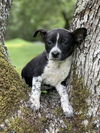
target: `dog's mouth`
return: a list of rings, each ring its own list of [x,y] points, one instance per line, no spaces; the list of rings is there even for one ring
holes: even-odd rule
[[[61,57],[55,57],[57,58],[52,57],[48,59],[50,60],[57,61],[61,61]]]

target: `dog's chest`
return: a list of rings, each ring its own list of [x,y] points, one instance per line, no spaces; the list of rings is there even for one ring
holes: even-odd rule
[[[65,61],[61,61],[63,62],[49,60],[47,66],[45,66],[44,71],[42,75],[43,83],[48,84],[52,86],[53,86],[57,87],[55,86],[60,83],[65,80],[65,79],[68,75],[70,70],[71,64],[71,57],[67,58]]]

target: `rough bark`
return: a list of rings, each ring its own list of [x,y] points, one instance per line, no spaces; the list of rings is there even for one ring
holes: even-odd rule
[[[2,45],[4,54],[5,54],[5,56],[8,60],[8,55],[7,48],[4,43],[4,38],[6,27],[6,21],[8,17],[9,13],[9,9],[11,6],[11,0],[0,0],[0,45]]]
[[[1,122],[6,119],[8,119],[6,127],[3,132],[6,133],[16,132],[19,133],[99,133],[99,112],[98,108],[99,104],[98,96],[99,98],[100,75],[100,60],[99,56],[100,44],[100,4],[99,0],[88,0],[82,1],[84,0],[78,0],[72,27],[74,30],[77,27],[85,26],[88,30],[88,35],[85,41],[75,52],[73,57],[74,57],[72,66],[72,70],[68,86],[70,94],[70,97],[75,113],[74,117],[69,119],[64,116],[62,110],[60,106],[60,101],[59,96],[54,89],[54,91],[50,91],[46,93],[42,93],[41,100],[41,108],[39,112],[33,112],[25,106],[21,106],[20,110],[19,109],[19,104],[22,99],[27,99],[25,95],[28,89],[22,81],[14,69],[5,58],[5,52],[1,47],[0,54],[0,69],[1,67],[0,74],[0,88],[1,108],[1,115],[2,119]],[[2,43],[3,45],[4,39],[4,30],[0,30],[0,34]],[[4,5],[6,5],[8,1],[5,0]],[[4,21],[0,21],[5,24],[6,17]],[[18,112],[15,116],[16,109]],[[9,117],[13,115],[13,119]],[[1,25],[4,29],[6,27]],[[16,106],[18,108],[11,108]],[[10,75],[11,71],[13,73]],[[2,1],[0,4],[2,5]],[[1,74],[1,70],[3,70],[2,72]],[[8,103],[12,103],[11,105]]]
[[[73,68],[72,75],[74,75],[74,74],[78,76],[78,79],[82,78],[82,83],[89,91],[90,95],[86,99],[88,107],[88,111],[86,113],[87,119],[85,120],[87,127],[90,123],[92,131],[89,129],[88,128],[88,132],[100,132],[100,98],[99,100],[100,96],[100,1],[98,0],[79,0],[77,1],[76,10],[74,16],[72,27],[72,29],[75,29],[79,27],[86,27],[88,31],[88,35],[84,43],[78,48],[77,49],[74,54],[73,64]],[[74,89],[73,86],[72,88],[70,83],[68,87]],[[72,81],[73,81],[72,77],[71,80]]]

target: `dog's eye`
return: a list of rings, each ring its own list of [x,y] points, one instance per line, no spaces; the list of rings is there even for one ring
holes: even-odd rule
[[[52,45],[53,44],[52,41],[48,41],[47,43],[48,45]]]
[[[69,42],[67,40],[63,40],[63,43],[67,44],[65,43]]]
[[[66,46],[68,42],[66,41],[68,40],[63,40],[62,45],[65,46]]]
[[[67,46],[67,42],[63,42],[62,44],[63,46]]]

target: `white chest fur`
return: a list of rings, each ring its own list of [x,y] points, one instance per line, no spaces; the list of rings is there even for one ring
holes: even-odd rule
[[[68,75],[70,70],[71,64],[72,56],[68,57],[66,60],[62,61],[57,61],[49,60],[47,65],[44,69],[44,71],[42,75],[43,82],[46,84],[48,84],[56,87],[57,85],[63,81],[64,81],[64,80]]]

